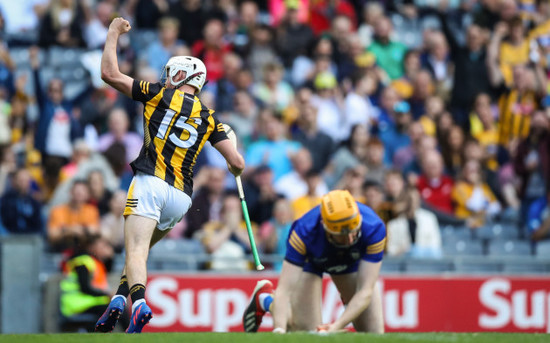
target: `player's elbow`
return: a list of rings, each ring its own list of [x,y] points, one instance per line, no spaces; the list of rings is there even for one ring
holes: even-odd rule
[[[245,163],[244,159],[240,154],[236,154],[230,161],[228,161],[231,168],[231,172],[236,176],[240,175],[244,170],[245,166]]]
[[[108,83],[112,81],[114,77],[112,72],[105,68],[102,68],[101,73],[101,78],[104,82]]]

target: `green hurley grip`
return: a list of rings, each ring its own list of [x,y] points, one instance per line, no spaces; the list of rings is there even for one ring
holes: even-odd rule
[[[255,264],[257,270],[262,270],[266,268],[261,264],[261,263],[259,258],[255,241],[251,227],[247,206],[245,201],[244,198],[241,198],[241,204],[246,225],[249,239],[251,244],[251,247]]]

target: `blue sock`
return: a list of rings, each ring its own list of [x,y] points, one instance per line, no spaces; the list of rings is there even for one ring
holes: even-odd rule
[[[270,306],[273,301],[273,297],[270,293],[270,295],[267,295],[263,301],[262,305],[265,311],[268,312],[269,312]]]

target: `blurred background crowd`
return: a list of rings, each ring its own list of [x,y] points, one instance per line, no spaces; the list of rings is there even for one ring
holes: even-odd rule
[[[514,250],[521,254],[537,254],[537,242],[550,238],[550,100],[548,82],[550,74],[550,4],[543,0],[277,0],[255,1],[217,0],[0,0],[0,231],[6,235],[38,233],[43,236],[48,252],[64,253],[83,237],[98,235],[113,248],[106,256],[123,251],[123,213],[126,191],[133,175],[128,164],[139,154],[143,138],[142,106],[102,83],[99,70],[101,51],[111,19],[120,15],[131,22],[132,32],[120,38],[119,61],[121,71],[138,79],[157,82],[163,65],[173,55],[192,55],[204,60],[209,81],[199,96],[205,105],[216,110],[216,118],[233,126],[246,162],[245,191],[258,246],[262,254],[276,254],[270,267],[279,268],[291,222],[319,203],[321,195],[332,189],[347,189],[359,200],[374,209],[388,225],[388,255],[439,258],[457,250],[483,255]],[[163,248],[178,247],[207,254],[212,258],[198,268],[222,270],[249,269],[249,244],[234,183],[221,156],[207,145],[195,165],[193,205],[183,221],[171,233]],[[515,245],[492,245],[502,237],[511,238]],[[455,237],[466,238],[466,244],[456,245]]]

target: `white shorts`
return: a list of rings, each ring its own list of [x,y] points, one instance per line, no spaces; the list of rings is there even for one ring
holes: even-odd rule
[[[191,206],[192,202],[191,198],[184,192],[170,185],[158,177],[138,172],[134,177],[129,188],[126,205],[124,212],[124,216],[133,215],[141,216],[153,219],[157,221],[157,228],[162,231],[173,228],[179,221],[181,221]]]

